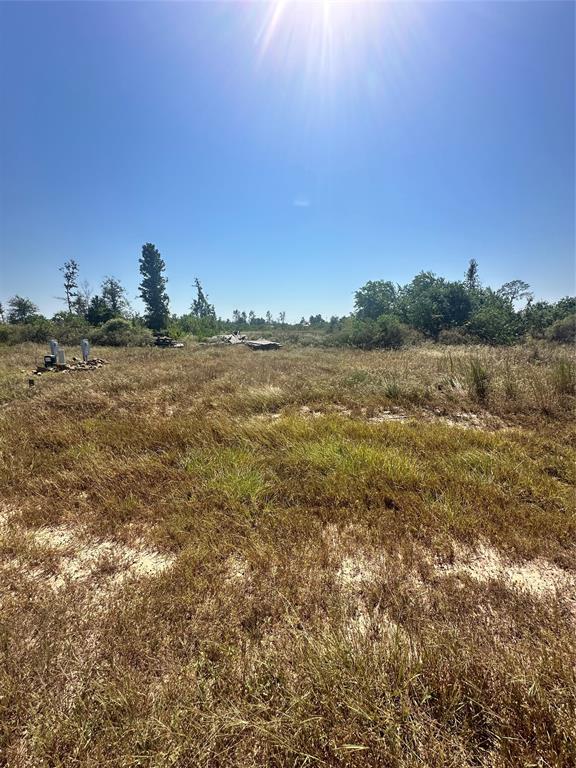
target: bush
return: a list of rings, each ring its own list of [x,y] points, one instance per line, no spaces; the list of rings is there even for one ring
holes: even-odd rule
[[[470,335],[480,341],[492,345],[506,345],[513,344],[519,337],[518,321],[512,308],[494,303],[483,304],[473,313],[467,325],[467,329]]]
[[[567,316],[562,319],[558,320],[551,325],[546,334],[549,340],[564,343],[572,343],[576,342],[576,313]]]
[[[385,314],[380,316],[377,320],[361,320],[357,318],[347,319],[343,324],[343,331],[331,335],[330,344],[339,345],[348,345],[364,349],[385,348],[398,348],[407,343],[413,343],[414,332],[401,322],[397,317]]]
[[[53,323],[42,317],[36,317],[32,322],[22,323],[6,326],[2,326],[2,332],[0,335],[0,341],[9,344],[17,344],[27,342],[44,343],[50,340],[54,335],[54,327]]]
[[[61,345],[79,345],[82,339],[88,337],[91,327],[87,321],[82,317],[77,315],[65,313],[60,313],[55,316],[50,324],[51,328],[48,338],[43,340],[47,341],[52,337],[56,338]]]
[[[145,346],[153,343],[153,333],[148,329],[140,326],[134,326],[127,320],[123,318],[115,318],[108,321],[100,328],[92,329],[90,336],[91,341],[95,344],[103,346]]]
[[[469,344],[475,341],[461,328],[453,328],[440,331],[438,338],[439,343],[447,345],[456,345]]]
[[[382,314],[376,321],[376,327],[375,346],[383,348],[399,348],[405,344],[408,336],[409,328],[399,321],[397,317],[385,314]]]

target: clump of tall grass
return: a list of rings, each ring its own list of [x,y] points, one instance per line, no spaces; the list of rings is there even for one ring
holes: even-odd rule
[[[391,400],[397,400],[401,397],[402,393],[402,387],[396,379],[390,379],[385,381],[383,387],[383,391],[386,397]]]
[[[565,358],[557,361],[553,369],[552,376],[554,388],[559,395],[573,395],[576,390],[576,382],[575,367],[573,363]]]
[[[491,375],[485,364],[477,357],[472,357],[468,363],[467,376],[468,389],[472,397],[480,401],[484,401],[488,398]]]

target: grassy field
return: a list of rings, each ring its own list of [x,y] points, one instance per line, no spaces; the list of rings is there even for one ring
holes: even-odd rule
[[[575,368],[567,350],[530,345],[506,350],[423,347],[393,353],[287,348],[271,353],[190,344],[184,349],[93,350],[110,364],[96,371],[45,374],[28,388],[29,371],[44,351],[32,346],[0,349],[0,752],[2,765],[31,768],[66,766],[189,766],[253,768],[260,766],[451,766],[574,766],[576,762],[576,547],[574,434]]]

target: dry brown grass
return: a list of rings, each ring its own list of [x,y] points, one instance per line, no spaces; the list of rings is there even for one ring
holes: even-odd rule
[[[0,754],[8,766],[139,766],[374,766],[406,768],[420,766],[573,766],[576,762],[576,522],[574,514],[574,365],[565,352],[542,346],[501,350],[428,347],[388,353],[289,348],[259,355],[241,347],[98,351],[111,365],[90,373],[44,375],[28,390],[27,373],[42,350],[24,346],[0,351]]]

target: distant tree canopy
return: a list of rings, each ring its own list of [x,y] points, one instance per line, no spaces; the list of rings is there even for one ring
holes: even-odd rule
[[[106,276],[102,282],[100,292],[101,298],[108,310],[111,317],[122,317],[128,309],[128,302],[125,289],[116,277]]]
[[[169,299],[166,291],[165,264],[154,244],[146,243],[142,248],[142,253],[139,262],[142,279],[138,289],[146,308],[145,317],[147,327],[155,331],[160,331],[166,327],[169,317]]]
[[[422,272],[413,279],[410,283],[399,290],[398,297],[393,314],[397,314],[402,321],[420,331],[425,335],[436,339],[441,330],[458,326],[464,324],[469,318],[472,307],[472,303],[470,295],[463,284],[458,282],[449,282],[429,272]]]
[[[390,281],[379,280],[377,281],[369,281],[355,293],[355,302],[356,316],[360,319],[377,319],[380,315],[393,312],[397,298],[397,287]]]
[[[86,314],[86,318],[89,323],[94,326],[101,326],[114,316],[107,303],[102,296],[96,295],[91,298]]]
[[[38,316],[38,308],[30,299],[16,295],[8,299],[8,308],[7,319],[10,324],[20,324],[29,322]]]
[[[381,316],[388,319],[395,318],[402,323],[404,330],[411,328],[432,339],[447,338],[446,334],[458,329],[461,340],[475,341],[491,344],[512,344],[525,333],[543,337],[551,325],[576,311],[576,299],[566,298],[553,305],[543,302],[534,303],[530,286],[522,280],[513,280],[494,290],[482,287],[477,262],[472,258],[462,281],[449,281],[430,272],[421,272],[409,283],[403,286],[396,286],[388,280],[370,281],[355,293],[355,318],[361,322],[377,321]],[[389,344],[391,336],[379,332],[374,325],[369,327],[354,326],[353,338],[362,338],[362,346],[368,346],[367,337],[373,338],[375,346],[382,346],[378,341],[386,336]],[[514,302],[527,301],[523,310],[515,311]],[[350,338],[350,328],[346,331]]]
[[[140,344],[152,337],[147,329],[167,332],[174,336],[192,334],[199,339],[240,328],[262,333],[265,326],[302,343],[392,348],[426,339],[446,343],[512,344],[526,337],[568,343],[575,341],[576,297],[565,297],[557,302],[535,301],[529,285],[520,279],[512,280],[495,289],[482,285],[477,261],[471,258],[462,280],[452,281],[430,272],[421,272],[403,286],[384,279],[369,281],[354,293],[354,312],[345,317],[332,316],[328,322],[318,312],[292,325],[286,322],[286,313],[282,311],[275,322],[271,309],[262,317],[235,308],[231,320],[219,319],[199,279],[193,280],[196,294],[188,314],[170,316],[164,262],[155,244],[145,243],[139,261],[141,278],[139,292],[147,310],[142,318],[131,312],[126,290],[117,278],[108,275],[103,279],[97,294],[93,295],[87,282],[78,282],[79,269],[77,261],[69,260],[60,269],[64,276],[66,311],[57,312],[50,321],[38,314],[38,307],[28,298],[16,295],[6,301],[6,312],[0,303],[0,323],[9,322],[1,328],[0,341],[44,341],[54,336],[65,343],[87,336],[101,344]]]
[[[498,289],[497,294],[503,298],[513,302],[521,299],[532,300],[533,296],[529,284],[521,280],[514,280],[504,284]]]

